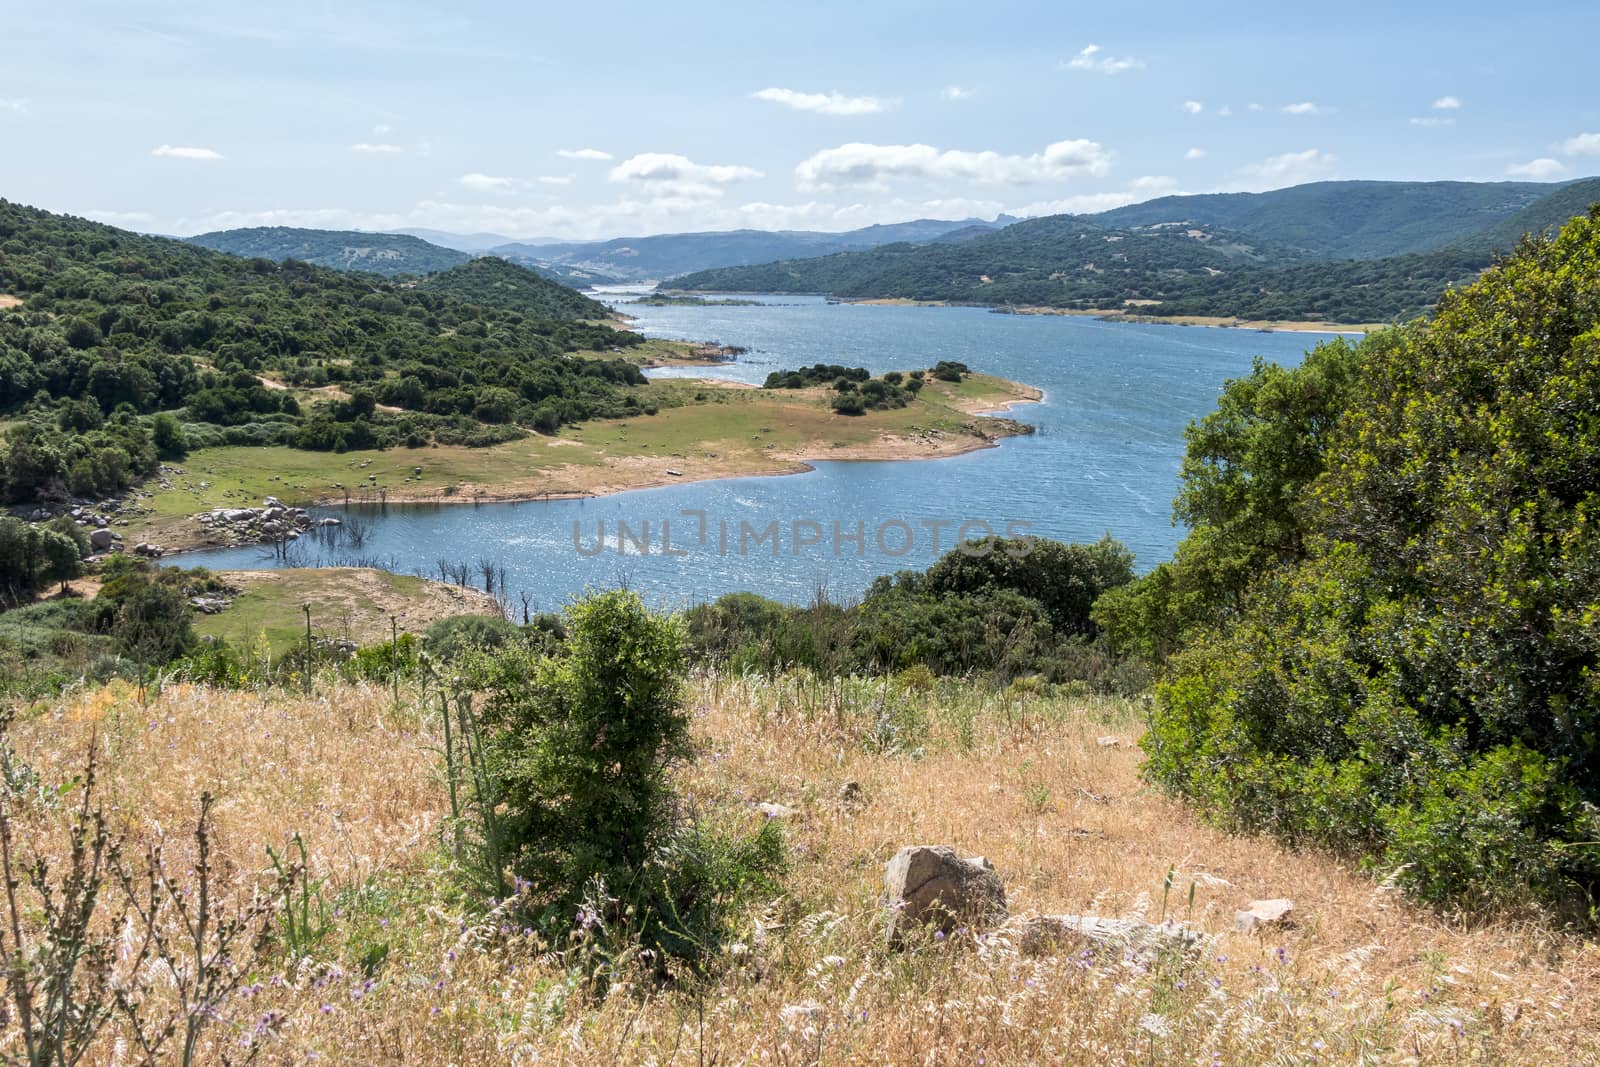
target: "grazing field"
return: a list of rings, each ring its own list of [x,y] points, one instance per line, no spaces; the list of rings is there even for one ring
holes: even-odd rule
[[[1327,859],[1217,832],[1145,787],[1138,774],[1139,705],[1014,687],[1001,693],[955,682],[905,689],[885,681],[733,678],[711,673],[690,681],[697,757],[677,777],[695,818],[759,824],[758,802],[778,802],[790,861],[781,892],[740,918],[744,938],[708,979],[656,983],[616,959],[608,991],[596,992],[558,955],[462,892],[449,868],[443,822],[449,810],[436,713],[411,690],[319,683],[307,696],[175,686],[156,694],[118,685],[26,709],[10,730],[13,764],[46,786],[75,776],[90,745],[99,753],[100,788],[135,849],[160,837],[174,866],[193,862],[191,831],[200,792],[216,794],[212,859],[227,907],[261,882],[267,852],[302,834],[312,878],[331,909],[303,961],[260,956],[248,984],[220,1005],[199,1046],[199,1064],[256,1043],[269,1063],[864,1064],[1592,1064],[1600,1054],[1600,949],[1525,920],[1461,925],[1409,906],[1374,878]],[[908,843],[948,843],[989,858],[1005,879],[1012,915],[1066,912],[1182,922],[1209,938],[1192,958],[1097,954],[1078,945],[1026,956],[1004,937],[956,936],[909,953],[886,952],[880,898],[885,860]],[[61,857],[63,805],[15,805],[15,837]],[[1294,899],[1292,928],[1235,934],[1234,911],[1263,896]],[[94,1062],[116,1062],[114,1022]]]
[[[929,459],[989,446],[995,438],[1027,430],[1013,420],[975,415],[981,411],[1039,397],[1038,391],[997,378],[973,374],[959,383],[932,381],[908,407],[851,417],[830,410],[826,390],[762,390],[709,381],[677,380],[655,382],[639,390],[641,405],[657,405],[657,414],[596,421],[487,448],[448,446],[380,451],[313,452],[282,447],[225,447],[192,452],[145,504],[149,512],[136,518],[125,538],[177,548],[204,545],[212,534],[190,517],[213,508],[258,505],[269,494],[292,506],[350,501],[465,502],[601,494],[665,482],[799,471],[812,459]]]
[[[370,568],[329,568],[223,572],[218,576],[240,591],[222,613],[195,616],[195,629],[200,635],[221,638],[238,648],[253,648],[263,635],[275,656],[304,641],[306,624],[304,606],[310,605],[314,634],[369,645],[389,638],[391,616],[402,633],[420,633],[437,620],[460,614],[498,614],[493,598],[474,590]]]

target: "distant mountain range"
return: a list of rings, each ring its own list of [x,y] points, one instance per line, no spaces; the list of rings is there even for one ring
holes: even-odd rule
[[[663,288],[708,291],[816,292],[847,298],[902,298],[1001,306],[1129,310],[1152,316],[1199,315],[1260,319],[1312,319],[1335,322],[1383,322],[1413,316],[1429,309],[1448,286],[1477,276],[1499,251],[1509,251],[1523,234],[1558,226],[1600,200],[1600,177],[1562,184],[1431,182],[1322,182],[1269,192],[1169,197],[1087,216],[1054,216],[1021,222],[957,242],[906,242],[824,256],[707,270],[673,280]]]
[[[657,235],[588,242],[549,243],[515,242],[493,246],[488,252],[525,265],[588,271],[625,281],[655,281],[710,268],[762,263],[780,259],[819,256],[901,242],[924,243],[947,238],[962,239],[990,232],[1016,220],[1003,216],[996,220],[917,220],[898,224],[878,225],[841,233],[745,230]]]
[[[411,235],[278,227],[257,227],[205,233],[186,239],[192,244],[248,258],[258,257],[279,261],[290,259],[345,270],[359,270],[389,276],[400,274],[430,274],[463,264],[473,257],[464,252],[436,245]]]
[[[484,255],[500,257],[574,288],[629,282],[654,281],[705,269],[864,249],[897,242],[961,241],[996,230],[1016,220],[1003,216],[995,220],[922,220],[869,227],[842,233],[749,230],[658,235],[585,242],[514,241],[497,234],[480,233],[461,235],[426,228],[392,233],[265,227],[218,231],[187,238],[191,243],[241,256],[297,260],[340,269],[363,270],[386,275],[435,273]]]

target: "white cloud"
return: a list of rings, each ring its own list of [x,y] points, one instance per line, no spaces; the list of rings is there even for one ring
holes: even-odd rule
[[[1033,203],[1010,209],[1011,214],[1027,217],[1062,214],[1092,214],[1167,195],[1177,195],[1180,189],[1175,179],[1165,176],[1145,176],[1136,179],[1124,190],[1082,194],[1065,198]]]
[[[762,172],[750,167],[738,165],[710,165],[697,163],[680,154],[660,153],[641,153],[621,162],[609,171],[608,178],[613,183],[638,184],[648,189],[657,199],[676,198],[687,203],[713,200],[722,197],[725,185],[762,177]]]
[[[1442,127],[1455,125],[1454,117],[1431,116],[1415,117],[1409,119],[1410,125],[1421,127]]]
[[[537,180],[540,184],[551,185],[568,185],[573,183],[575,179],[572,175],[559,176],[553,175],[539,176]]]
[[[383,136],[393,132],[393,126],[386,123],[380,123],[373,126],[372,133],[375,136]]]
[[[852,143],[818,152],[796,166],[796,181],[801,188],[830,188],[835,185],[879,186],[888,179],[956,179],[982,183],[1023,185],[1087,175],[1101,176],[1109,171],[1112,154],[1098,143],[1084,139],[1055,142],[1038,154],[1011,155],[988,151],[942,150],[925,144],[887,145]]]
[[[1567,155],[1600,155],[1600,133],[1582,133],[1567,139],[1559,147],[1559,151]]]
[[[1281,109],[1285,114],[1294,115],[1315,115],[1321,113],[1322,110],[1315,102],[1305,101],[1286,105]]]
[[[153,221],[153,216],[145,212],[131,211],[96,210],[86,212],[87,217],[111,225],[123,227],[131,227],[149,223]]]
[[[941,95],[943,99],[954,101],[969,99],[976,95],[976,91],[972,89],[959,86],[949,86],[942,90]]]
[[[209,148],[188,146],[176,146],[163,144],[152,150],[151,154],[157,157],[204,161],[211,161],[220,160],[224,158],[221,154]]]
[[[1257,102],[1252,102],[1247,105],[1248,109],[1253,112],[1260,112],[1264,110],[1264,106]]]
[[[1217,109],[1216,114],[1220,117],[1231,117],[1233,113],[1231,106],[1223,105]]]
[[[1285,187],[1326,178],[1332,174],[1337,161],[1334,155],[1311,148],[1300,152],[1284,153],[1238,169],[1232,188],[1237,191],[1258,191]]]
[[[1542,181],[1556,178],[1567,172],[1567,167],[1558,160],[1547,157],[1541,157],[1522,164],[1513,164],[1507,167],[1506,173],[1510,176],[1536,181]]]
[[[470,173],[459,177],[458,182],[461,186],[476,191],[505,191],[510,189],[514,184],[513,178],[494,176],[478,173]]]
[[[1144,61],[1131,57],[1114,57],[1102,54],[1101,46],[1091,43],[1063,65],[1065,69],[1086,71],[1108,75],[1113,75],[1131,70],[1144,68]]]
[[[1185,152],[1184,159],[1191,161],[1202,159],[1206,156],[1205,150],[1197,147],[1191,147]]]
[[[827,93],[807,93],[784,88],[767,88],[752,94],[754,98],[788,107],[792,109],[830,115],[849,116],[882,112],[888,106],[885,100],[868,96],[853,97],[844,95],[836,91]]]
[[[389,143],[374,143],[362,142],[351,145],[349,150],[357,153],[380,154],[398,154],[403,152],[401,146]]]
[[[1181,104],[1182,109],[1190,114],[1199,114],[1204,110],[1204,106],[1201,102],[1193,100],[1186,100]]]
[[[1436,110],[1458,110],[1463,106],[1462,102],[1459,98],[1452,95],[1446,95],[1435,100],[1431,107]]]
[[[19,113],[27,110],[27,101],[21,98],[0,98],[0,111],[10,111]]]
[[[601,150],[590,148],[582,148],[580,149],[560,149],[555,153],[562,158],[576,160],[601,161],[609,161],[613,158],[612,154]]]

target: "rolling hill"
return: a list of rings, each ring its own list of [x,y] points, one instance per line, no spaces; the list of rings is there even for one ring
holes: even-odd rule
[[[290,259],[343,270],[358,270],[389,276],[400,274],[429,274],[459,265],[471,258],[467,253],[435,245],[411,235],[278,227],[256,227],[204,233],[187,239],[189,243],[239,256],[283,261]]]
[[[1532,183],[1337,181],[1313,183],[1261,193],[1235,193],[1166,197],[1089,216],[1098,224],[1115,229],[1184,222],[1229,228],[1267,242],[1298,249],[1319,259],[1370,259],[1446,248],[1520,212],[1551,192],[1552,185]]]
[[[817,292],[851,299],[894,298],[1072,309],[1116,309],[1135,304],[1140,314],[1229,316],[1247,319],[1314,319],[1343,323],[1389,321],[1425,312],[1449,285],[1472,279],[1525,233],[1559,225],[1600,199],[1600,178],[1553,186],[1527,183],[1319,183],[1268,193],[1170,197],[1093,216],[1058,216],[1029,220],[955,244],[902,244],[829,256],[699,272],[673,281],[671,288],[706,291]]]
[[[517,312],[531,317],[556,320],[607,319],[611,313],[604,305],[534,271],[493,256],[483,256],[433,275],[417,283],[417,289],[485,307]]]

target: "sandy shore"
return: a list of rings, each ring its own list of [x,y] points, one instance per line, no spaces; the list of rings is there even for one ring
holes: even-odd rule
[[[915,307],[975,307],[1006,314],[1085,317],[1111,322],[1130,322],[1147,324],[1241,329],[1270,332],[1330,333],[1357,336],[1387,328],[1392,324],[1384,323],[1343,324],[1305,320],[1246,320],[1223,316],[1160,316],[1120,309],[1073,309],[1042,306],[1003,306],[942,301],[926,301],[901,298],[844,299],[839,302],[868,306]]]
[[[921,404],[850,417],[829,410],[827,389],[765,391],[720,379],[687,379],[683,382],[724,392],[724,399],[663,409],[647,420],[603,420],[570,428],[557,437],[530,437],[486,450],[449,446],[427,450],[353,453],[338,457],[284,450],[221,449],[210,459],[199,453],[172,477],[170,493],[184,504],[181,514],[164,507],[124,531],[126,537],[163,546],[170,553],[232,543],[194,517],[213,508],[255,505],[269,493],[297,506],[482,504],[580,499],[688,482],[803,473],[826,461],[896,461],[946,458],[996,446],[1004,438],[1032,433],[1033,427],[1003,414],[1015,405],[1041,401],[1043,392],[1035,387],[979,375],[958,386],[929,379]]]
[[[337,506],[347,503],[404,505],[514,503],[592,498],[668,485],[736,478],[782,476],[812,472],[819,461],[909,461],[947,458],[995,447],[1006,438],[1031,434],[1032,426],[998,416],[1016,405],[1042,401],[1043,391],[1027,386],[1017,386],[1018,395],[997,404],[991,399],[961,405],[962,409],[985,420],[971,432],[956,434],[933,429],[920,433],[884,433],[872,441],[840,447],[814,442],[794,448],[782,448],[764,453],[760,459],[745,455],[714,459],[693,456],[616,458],[597,466],[570,466],[540,473],[539,486],[548,486],[553,478],[577,483],[574,487],[555,490],[516,483],[488,485],[464,484],[451,491],[391,491],[383,496],[367,492],[321,497],[312,506]]]

